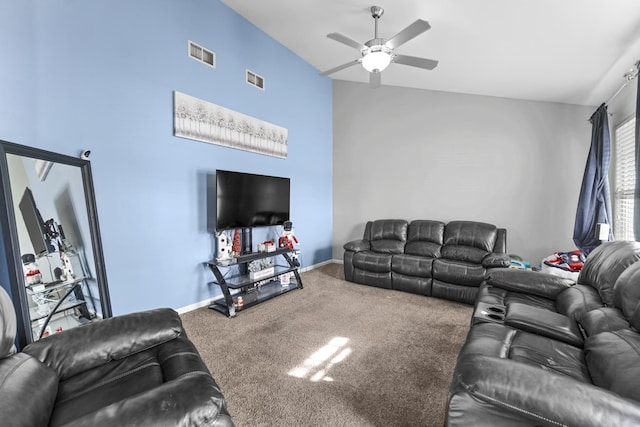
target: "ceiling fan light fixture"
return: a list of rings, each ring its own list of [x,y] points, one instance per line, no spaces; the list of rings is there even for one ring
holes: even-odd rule
[[[384,46],[380,46],[376,49],[375,47],[368,49],[364,52],[363,51],[362,65],[367,71],[372,72],[380,72],[384,70],[391,62],[392,58],[392,54],[390,50]]]

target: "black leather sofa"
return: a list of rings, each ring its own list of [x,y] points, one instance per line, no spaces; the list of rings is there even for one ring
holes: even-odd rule
[[[471,328],[459,356],[450,388],[447,421],[447,426],[640,426],[640,283],[640,242],[610,242],[600,246],[589,255],[576,283],[542,273],[511,270],[491,271],[480,291],[475,305]]]
[[[510,259],[506,253],[506,230],[490,224],[470,221],[453,221],[446,224],[440,221],[424,220],[409,221],[398,219],[367,221],[362,239],[349,242],[344,245],[344,269],[345,279],[351,282],[453,300],[469,304],[473,304],[488,269],[510,266]]]
[[[187,338],[177,313],[169,309],[161,309],[105,319],[49,336],[26,347],[19,353],[15,352],[16,317],[11,301],[4,289],[0,289],[0,425],[8,426],[234,426],[233,422],[227,411],[224,397],[192,343]]]

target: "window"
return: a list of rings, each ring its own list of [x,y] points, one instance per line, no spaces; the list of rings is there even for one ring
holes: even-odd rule
[[[616,240],[635,240],[633,227],[634,217],[635,179],[635,117],[631,117],[623,122],[615,128],[615,200],[614,231]]]

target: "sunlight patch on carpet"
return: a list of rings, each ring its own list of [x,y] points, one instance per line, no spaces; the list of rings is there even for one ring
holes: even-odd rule
[[[298,378],[308,378],[311,382],[326,381],[330,382],[334,380],[327,375],[332,366],[341,362],[348,357],[352,350],[346,346],[350,339],[343,337],[335,337],[325,345],[316,351],[306,359],[303,363],[289,371],[288,375]]]

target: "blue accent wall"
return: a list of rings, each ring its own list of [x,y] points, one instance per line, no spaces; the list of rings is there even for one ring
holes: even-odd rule
[[[1,139],[75,156],[83,149],[90,149],[100,228],[114,315],[163,306],[181,308],[216,296],[218,288],[207,284],[214,279],[203,263],[215,256],[215,238],[206,230],[207,180],[218,169],[291,177],[291,214],[305,267],[331,259],[332,209],[332,118],[331,80],[318,75],[317,70],[217,0],[55,0],[0,0],[0,135]],[[179,91],[289,129],[289,152],[286,160],[199,142],[173,137],[173,91]],[[216,69],[187,57],[188,39],[216,52]],[[267,79],[264,92],[245,83],[246,68]],[[277,236],[281,229],[264,229],[254,234],[254,241]]]

